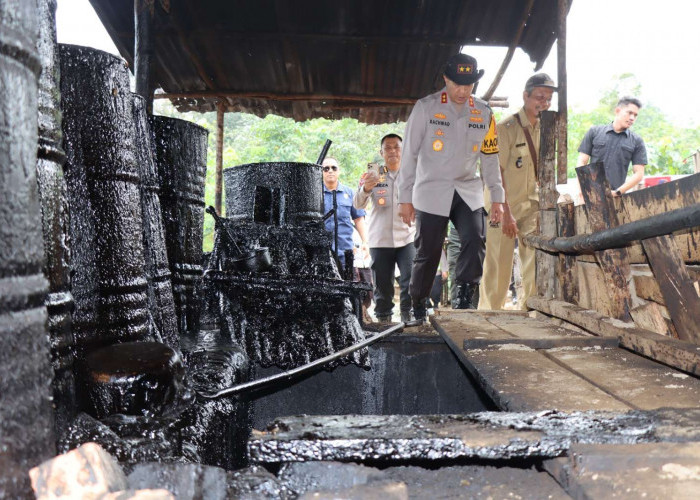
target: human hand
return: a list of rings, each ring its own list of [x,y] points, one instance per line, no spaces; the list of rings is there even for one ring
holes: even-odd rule
[[[364,181],[363,188],[366,193],[368,193],[376,186],[379,181],[379,174],[373,170],[369,170],[364,177]]]
[[[498,225],[502,220],[504,211],[503,204],[504,203],[492,202],[491,207],[490,218],[490,222],[494,225]]]
[[[518,232],[517,224],[515,219],[509,211],[505,211],[503,215],[502,228],[502,233],[506,236],[510,238],[514,238],[517,236]]]
[[[399,203],[399,215],[402,221],[406,224],[410,226],[415,220],[415,211],[414,207],[412,203]]]
[[[443,284],[448,278],[448,272],[446,271],[442,271],[442,278]]]

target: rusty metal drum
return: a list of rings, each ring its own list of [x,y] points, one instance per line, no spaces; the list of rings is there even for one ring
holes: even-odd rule
[[[64,168],[71,214],[70,227],[73,270],[72,288],[76,307],[73,316],[73,328],[77,354],[81,357],[89,350],[120,342],[150,340],[150,321],[145,270],[139,170],[135,150],[136,137],[132,95],[129,88],[129,74],[124,61],[116,56],[91,48],[60,44],[60,63],[64,145],[66,156]]]
[[[36,170],[41,206],[44,247],[46,258],[43,270],[50,284],[46,302],[49,319],[49,331],[51,350],[51,360],[54,371],[53,389],[57,432],[61,434],[75,414],[75,394],[73,368],[72,312],[74,303],[70,287],[70,241],[68,231],[69,213],[63,167],[65,159],[62,143],[59,79],[58,45],[56,39],[56,0],[39,0],[38,4],[39,20],[39,36],[37,47],[42,67],[38,92],[38,129],[39,133]]]
[[[240,222],[257,222],[276,226],[291,225],[300,225],[306,222],[319,220],[322,216],[323,197],[322,168],[317,164],[293,162],[267,162],[235,166],[225,169],[223,173],[226,197],[226,218]]]
[[[175,349],[179,349],[179,338],[171,278],[166,247],[165,232],[161,210],[159,181],[153,157],[153,148],[151,132],[146,111],[146,100],[141,96],[133,93],[134,105],[134,119],[136,130],[136,152],[141,180],[141,203],[143,219],[143,239],[150,311],[156,328],[162,342]]]
[[[155,161],[159,179],[161,208],[165,230],[167,251],[172,277],[173,291],[180,334],[199,330],[200,318],[200,303],[199,292],[202,275],[204,196],[208,131],[202,127],[188,121],[160,116],[153,116],[150,120],[152,128],[155,153]]]
[[[0,5],[0,127],[0,498],[33,498],[27,469],[53,456],[55,448],[51,391],[52,371],[50,361],[45,300],[49,285],[42,272],[44,257],[42,230],[36,173],[37,149],[37,81],[41,69],[36,47],[38,28],[36,4],[22,0],[4,0]]]

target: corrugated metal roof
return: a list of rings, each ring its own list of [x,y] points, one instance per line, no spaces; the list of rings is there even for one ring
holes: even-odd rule
[[[415,100],[441,87],[442,64],[464,45],[509,46],[519,27],[527,1],[507,0],[469,1],[464,0],[152,0],[154,4],[154,81],[168,94],[187,95],[172,101],[180,111],[210,111],[215,109],[218,96],[225,96],[226,110],[247,112],[262,116],[272,113],[297,119],[353,117],[368,123],[383,123],[406,119]],[[538,66],[542,64],[556,38],[557,0],[535,0],[519,45]],[[89,0],[123,56],[132,65],[134,48],[134,0]]]

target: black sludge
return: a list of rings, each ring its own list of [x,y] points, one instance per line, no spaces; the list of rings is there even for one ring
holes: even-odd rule
[[[208,132],[198,125],[182,120],[154,115],[151,119],[154,142],[156,164],[160,186],[160,201],[165,229],[168,258],[172,275],[172,283],[179,329],[181,334],[199,329],[200,300],[198,296],[202,273],[202,255],[205,177]]]
[[[251,403],[243,399],[229,398],[199,400],[196,405],[191,406],[186,415],[187,426],[182,430],[183,450],[189,450],[199,458],[201,463],[223,467],[228,470],[245,465],[247,458],[246,451],[247,441],[251,428]],[[203,331],[182,337],[182,348],[189,372],[192,389],[201,392],[214,392],[250,380],[250,365],[244,351],[238,346],[222,341],[217,331]]]
[[[53,389],[57,432],[61,432],[75,413],[75,391],[74,387],[71,318],[74,302],[70,287],[70,245],[68,233],[68,206],[63,169],[65,158],[62,143],[59,80],[58,46],[56,40],[56,0],[38,0],[40,29],[38,47],[42,70],[39,80],[38,103],[38,122],[39,138],[36,170],[42,214],[43,236],[46,259],[43,271],[49,282],[49,292],[46,303],[49,319],[49,330],[51,350],[51,360],[54,371]]]
[[[141,180],[141,203],[143,219],[143,239],[150,310],[156,327],[164,343],[173,348],[179,348],[179,340],[169,264],[166,248],[165,235],[161,211],[159,182],[153,158],[153,150],[151,134],[146,112],[146,104],[143,97],[133,94],[134,102],[134,118],[136,130],[136,150]]]
[[[42,272],[44,257],[36,174],[37,148],[37,80],[41,66],[36,51],[38,29],[36,4],[22,0],[3,0],[0,6],[0,498],[34,498],[27,473],[28,469],[53,456],[55,452],[53,412],[51,406],[51,382],[52,374],[46,325],[47,315],[45,304],[48,283]]]
[[[95,49],[60,44],[61,76],[64,146],[66,153],[65,173],[71,212],[70,231],[73,252],[72,261],[74,270],[72,286],[76,307],[73,317],[73,327],[79,355],[94,348],[119,342],[149,339],[149,315],[143,244],[143,233],[138,170],[135,153],[135,127],[133,117],[133,99],[129,90],[129,76],[124,62],[119,58]]]
[[[224,170],[227,216],[217,227],[217,237],[207,273],[207,282],[221,297],[221,332],[224,337],[244,348],[250,360],[263,366],[295,367],[338,351],[364,339],[364,333],[355,314],[359,296],[369,285],[341,280],[330,250],[331,236],[322,226],[322,169],[316,164],[276,162],[236,166]],[[360,350],[340,362],[367,366],[367,350]],[[263,249],[269,256],[269,264],[262,266],[255,260]]]

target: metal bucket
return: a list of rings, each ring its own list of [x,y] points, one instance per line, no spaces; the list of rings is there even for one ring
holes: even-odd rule
[[[225,169],[223,174],[226,194],[226,218],[241,222],[256,222],[273,225],[300,225],[308,221],[320,220],[323,215],[321,211],[323,197],[322,168],[318,164],[290,162],[268,162],[242,165]]]
[[[161,116],[150,117],[155,149],[155,161],[159,179],[161,208],[165,230],[168,258],[172,275],[173,292],[180,333],[198,330],[200,309],[199,290],[202,275],[204,195],[208,133],[206,129],[187,121]]]
[[[151,133],[146,112],[146,100],[141,96],[132,93],[134,101],[134,118],[136,129],[136,151],[141,179],[141,203],[143,219],[143,239],[148,286],[149,308],[156,327],[164,343],[170,347],[179,349],[179,338],[171,278],[166,248],[165,233],[161,210],[159,181],[153,157],[153,147]]]
[[[90,48],[60,44],[60,60],[64,145],[66,152],[65,174],[71,212],[70,233],[73,244],[73,293],[76,305],[73,324],[78,354],[102,346],[128,341],[149,340],[149,316],[144,254],[139,173],[134,145],[136,138],[132,95],[129,89],[129,75],[124,61],[110,54]]]
[[[51,382],[53,374],[50,363],[45,300],[49,285],[42,272],[44,256],[36,173],[37,149],[37,81],[41,66],[36,51],[38,29],[36,4],[23,0],[3,0],[0,6],[0,134],[0,220],[0,498],[33,498],[27,470],[55,454],[53,415],[51,404]]]

